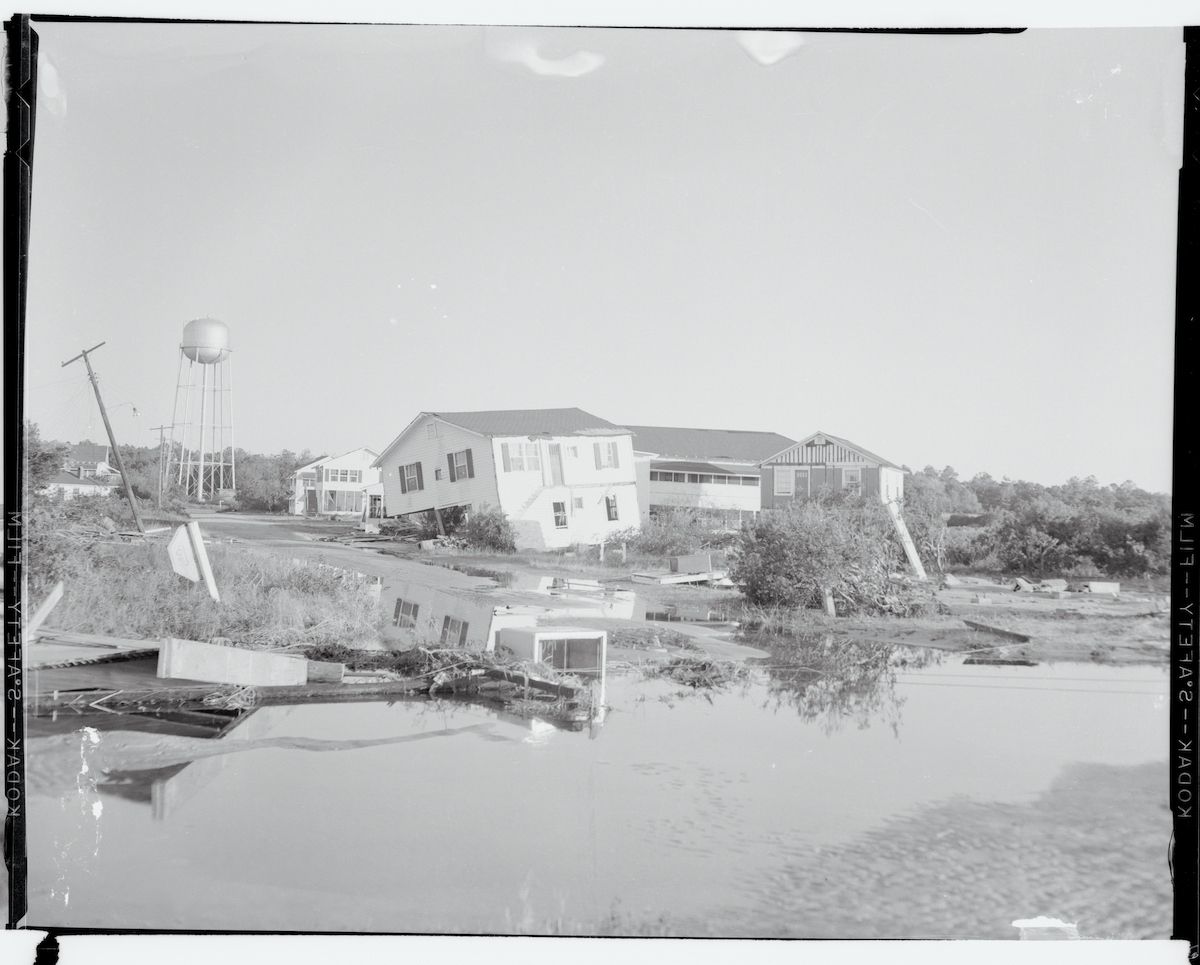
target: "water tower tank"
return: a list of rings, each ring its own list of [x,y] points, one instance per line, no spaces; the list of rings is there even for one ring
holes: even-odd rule
[[[221,321],[210,318],[202,318],[190,321],[184,326],[181,349],[186,357],[201,364],[214,364],[222,361],[230,355],[228,327]]]

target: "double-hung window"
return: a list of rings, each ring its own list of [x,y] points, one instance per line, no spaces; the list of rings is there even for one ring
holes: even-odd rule
[[[794,470],[790,467],[776,466],[774,472],[774,495],[779,496],[794,496]]]
[[[467,637],[468,622],[456,620],[447,614],[444,618],[440,639],[441,645],[461,646],[465,645]]]
[[[855,496],[861,494],[862,486],[861,468],[847,468],[843,470],[843,488],[852,492]]]
[[[614,442],[595,442],[594,447],[595,464],[597,469],[612,468],[619,468],[618,451],[618,444]]]
[[[402,493],[423,490],[423,477],[421,463],[417,462],[401,466],[401,489]]]
[[[419,605],[414,602],[406,601],[401,598],[397,598],[394,613],[393,624],[403,628],[415,628],[419,610]]]
[[[566,506],[566,502],[553,502],[552,506],[554,519],[554,524],[556,528],[567,528],[568,524]]]
[[[474,477],[472,453],[471,448],[447,454],[447,459],[450,482]]]

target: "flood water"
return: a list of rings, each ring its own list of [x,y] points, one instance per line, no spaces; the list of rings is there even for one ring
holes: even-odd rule
[[[413,700],[258,709],[221,741],[245,741],[246,749],[154,773],[142,795],[105,786],[103,774],[78,770],[32,788],[29,818],[29,924],[39,925],[218,930],[1016,938],[1012,920],[1045,915],[1077,922],[1084,937],[1169,937],[1166,671],[1150,667],[967,665],[961,657],[890,647],[877,651],[810,647],[799,658],[774,655],[752,670],[751,681],[701,693],[609,663],[605,723],[575,732],[505,714],[484,702]],[[323,749],[257,745],[264,738],[315,738]]]

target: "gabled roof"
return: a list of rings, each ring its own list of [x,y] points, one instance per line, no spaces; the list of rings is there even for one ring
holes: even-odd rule
[[[633,435],[634,450],[653,453],[666,458],[759,462],[795,444],[794,440],[773,432],[640,426],[628,426]]]
[[[460,412],[422,412],[388,445],[372,465],[373,468],[381,467],[385,458],[417,424],[431,417],[485,437],[550,435],[555,436],[586,435],[609,436],[628,433],[628,430],[577,408],[497,410]]]
[[[292,474],[294,476],[301,472],[312,469],[329,458],[327,455],[323,455],[304,464],[297,467]]]
[[[98,480],[94,477],[81,477],[65,470],[59,472],[49,481],[48,485],[64,485],[90,487],[109,489],[115,488],[115,484]]]
[[[854,451],[865,457],[868,461],[875,462],[882,466],[900,470],[901,467],[849,440],[819,431],[795,443],[787,446],[761,461],[766,463],[781,455],[787,450],[804,446],[820,438],[828,442]]]
[[[649,467],[655,471],[662,471],[696,473],[720,475],[744,475],[759,476],[757,467],[751,469],[731,468],[705,462],[689,461],[666,461],[652,460]]]
[[[430,412],[426,414],[484,436],[512,436],[545,434],[554,436],[584,433],[610,434],[625,431],[619,426],[577,408],[559,408],[555,409],[531,409],[466,412]]]
[[[70,461],[82,463],[90,463],[107,462],[110,448],[106,445],[93,443],[88,440],[71,446],[67,457]]]

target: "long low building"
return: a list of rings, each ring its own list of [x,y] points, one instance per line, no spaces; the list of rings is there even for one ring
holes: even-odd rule
[[[794,440],[773,432],[646,426],[628,426],[633,435],[639,494],[643,523],[670,511],[688,510],[708,519],[714,528],[735,529],[755,518],[761,507],[759,462],[794,444]]]

